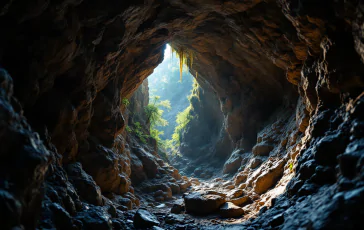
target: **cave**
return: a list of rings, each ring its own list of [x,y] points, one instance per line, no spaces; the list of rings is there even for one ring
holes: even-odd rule
[[[0,3],[0,24],[3,29],[0,38],[0,104],[1,128],[0,195],[1,229],[95,229],[99,230],[126,229],[358,229],[364,216],[364,63],[363,2],[356,0],[248,0],[244,1],[228,0],[101,1],[69,0],[46,1],[5,0]],[[148,77],[163,60],[165,45],[170,44],[199,85],[191,102],[193,117],[181,133],[178,149],[180,156],[169,160],[160,153],[157,140],[150,136],[150,120],[145,110],[149,102]]]

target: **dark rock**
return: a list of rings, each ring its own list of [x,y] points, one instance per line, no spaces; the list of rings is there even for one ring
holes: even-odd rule
[[[358,151],[359,152],[353,152],[342,154],[338,156],[339,164],[341,173],[346,177],[351,179],[355,177],[358,172],[357,168],[356,167],[359,160],[362,155],[362,152]]]
[[[239,168],[241,164],[242,158],[241,153],[240,155],[240,150],[236,151],[234,151],[231,155],[229,159],[225,162],[223,170],[223,174],[235,173]]]
[[[302,180],[298,180],[298,178],[294,177],[296,178],[292,178],[288,184],[287,183],[286,190],[288,195],[292,196],[296,194],[297,194],[298,190],[301,188],[304,183]]]
[[[219,212],[220,215],[227,218],[236,217],[242,216],[244,214],[244,210],[240,207],[230,202],[227,202],[221,206]]]
[[[135,228],[140,228],[144,229],[153,227],[154,226],[158,226],[160,223],[156,217],[157,216],[155,216],[144,209],[138,209],[134,217],[134,224]]]
[[[140,160],[143,164],[144,171],[145,171],[148,178],[152,178],[156,177],[159,165],[158,165],[156,157],[142,148],[133,148],[133,152]]]
[[[310,160],[302,164],[302,166],[300,167],[298,172],[300,179],[309,179],[315,172],[315,170],[317,166],[317,164],[315,160]]]
[[[335,171],[330,167],[317,166],[315,170],[315,174],[312,177],[312,181],[318,184],[332,184],[336,182],[336,178]]]
[[[110,216],[103,208],[99,207],[87,207],[86,209],[81,212],[78,212],[76,217],[75,218],[79,220],[83,223],[83,229],[90,230],[112,230],[112,222]]]
[[[275,227],[276,227],[283,224],[284,222],[284,218],[283,214],[279,214],[273,217],[272,218],[269,222],[270,226]]]
[[[310,195],[317,191],[317,186],[314,185],[309,183],[305,183],[298,191],[298,195],[301,196],[305,196]]]
[[[171,213],[178,214],[179,214],[185,211],[185,206],[182,204],[174,204],[172,208],[171,209]]]
[[[345,151],[346,145],[346,140],[342,133],[338,133],[330,136],[326,136],[319,141],[318,142],[315,146],[313,151],[314,155],[315,158],[318,163],[324,165],[334,165],[337,161],[337,156]]]
[[[225,197],[218,195],[209,194],[205,193],[194,192],[185,196],[184,198],[186,210],[187,212],[200,215],[204,215],[218,211],[221,206],[221,205],[225,203]]]
[[[57,204],[51,204],[50,210],[51,209],[53,213],[53,220],[58,229],[65,229],[63,230],[72,229],[73,227],[73,223],[72,218],[70,215],[64,208]]]
[[[172,225],[179,224],[183,224],[185,221],[184,217],[181,215],[172,214],[168,214],[165,218],[165,222],[168,224]]]
[[[81,197],[91,204],[99,205],[103,204],[102,200],[101,191],[99,187],[95,182],[92,177],[87,174],[82,168],[81,164],[79,163],[73,163],[75,164],[71,164],[67,165],[66,170],[70,180],[74,185]]]
[[[20,225],[21,209],[21,203],[16,199],[9,193],[5,191],[1,190],[0,191],[0,212],[3,216],[3,220],[6,220],[6,222],[4,221],[1,222],[4,223],[4,229],[11,229],[12,227]]]

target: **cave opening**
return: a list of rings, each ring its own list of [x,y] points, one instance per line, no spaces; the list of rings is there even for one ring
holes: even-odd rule
[[[364,68],[363,2],[359,1],[325,0],[319,2],[288,0],[221,1],[211,0],[197,1],[187,0],[109,1],[93,0],[43,1],[5,0],[0,5],[0,24],[3,30],[0,40],[0,195],[0,229],[70,229],[74,230],[151,229],[354,229],[362,225],[364,188],[363,140]],[[169,106],[149,90],[147,79],[163,61],[167,42],[180,57],[175,75],[182,77],[184,63],[195,82],[181,124],[188,122],[178,136],[179,146],[170,150],[179,153],[168,157],[158,147],[158,135],[151,114],[159,109],[154,106],[162,102],[166,111]],[[178,96],[178,89],[171,87]]]

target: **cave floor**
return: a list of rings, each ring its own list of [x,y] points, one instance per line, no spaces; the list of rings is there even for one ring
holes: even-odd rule
[[[184,204],[184,195],[195,192],[204,193],[220,194],[226,197],[231,191],[231,180],[224,180],[220,178],[215,178],[199,181],[194,177],[192,186],[182,195],[175,195],[169,200],[161,202],[155,202],[150,194],[144,193],[141,197],[141,204],[139,208],[145,209],[157,217],[161,224],[160,227],[163,229],[234,229],[241,229],[238,225],[251,218],[257,215],[259,212],[255,202],[247,205],[243,208],[246,214],[235,218],[225,218],[220,216],[218,212],[206,215],[194,215],[183,211],[177,214],[171,213],[172,207],[176,204]],[[133,222],[132,218],[138,210],[130,210],[127,215],[131,229],[133,229]],[[201,207],[202,210],[204,207]]]

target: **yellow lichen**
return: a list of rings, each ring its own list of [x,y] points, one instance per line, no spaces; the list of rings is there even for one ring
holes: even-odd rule
[[[183,66],[188,66],[185,64],[189,63],[190,64],[189,68],[192,68],[193,62],[193,56],[194,58],[193,52],[192,50],[188,50],[184,47],[176,47],[178,48],[171,47],[172,53],[172,58],[174,53],[176,53],[176,54],[179,59],[179,63],[180,79],[182,81]]]

